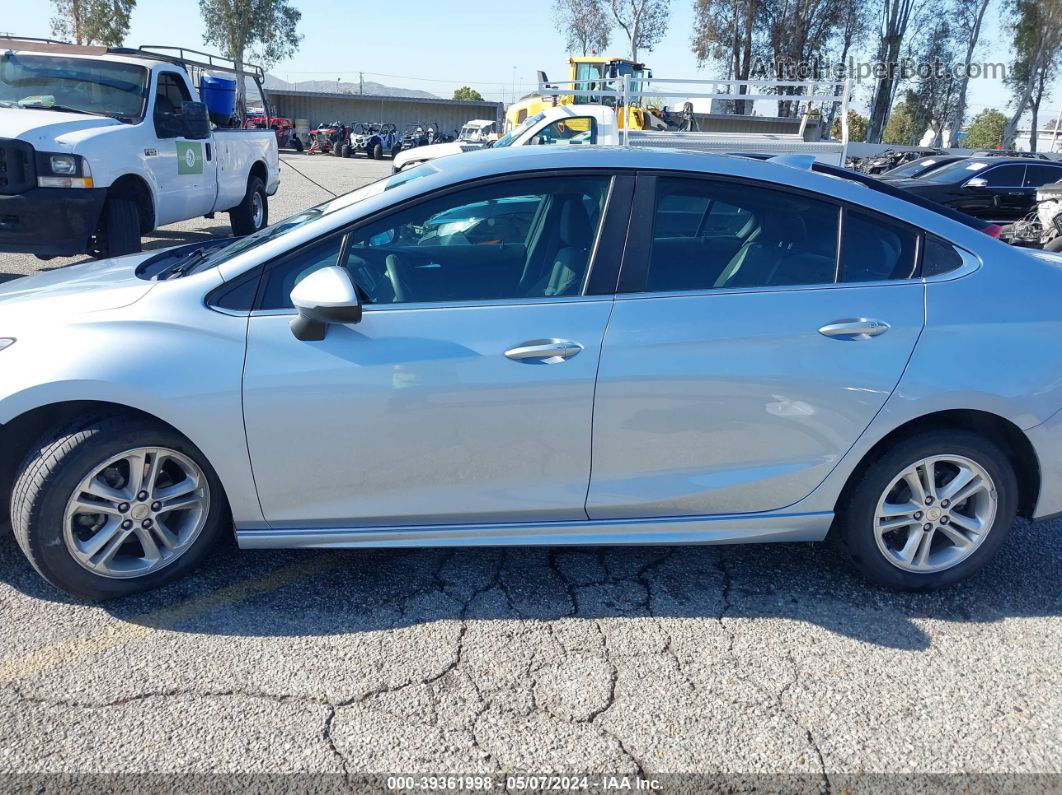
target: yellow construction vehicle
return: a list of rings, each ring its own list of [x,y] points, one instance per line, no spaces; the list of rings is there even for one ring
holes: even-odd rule
[[[633,92],[644,91],[644,82],[652,77],[651,71],[646,69],[645,65],[628,59],[593,55],[589,56],[574,56],[569,59],[569,79],[557,87],[564,89],[571,88],[572,93],[555,96],[544,96],[538,93],[532,93],[511,104],[506,112],[506,131],[510,131],[521,124],[525,119],[555,105],[564,104],[594,104],[615,107],[619,104],[618,97],[596,93],[605,90],[621,90],[624,75],[630,75],[630,87]],[[649,116],[641,106],[641,98],[632,98],[625,110],[617,114],[619,127],[633,129],[649,129]],[[539,83],[548,85],[549,81],[544,72],[539,71],[538,76]]]

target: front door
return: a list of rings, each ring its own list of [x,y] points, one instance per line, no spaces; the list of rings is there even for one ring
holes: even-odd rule
[[[274,527],[340,527],[585,519],[594,386],[600,348],[613,297],[582,295],[612,179],[606,175],[571,176],[514,180],[470,187],[394,211],[381,220],[322,240],[295,253],[265,274],[257,312],[250,317],[244,388],[245,423],[253,470],[265,518]],[[360,324],[330,327],[323,342],[301,342],[290,333],[290,290],[307,272],[338,263],[349,270],[366,304]]]
[[[625,261],[623,283],[636,291],[618,297],[603,347],[595,406],[592,480],[586,508],[591,519],[732,514],[783,509],[811,493],[866,428],[894,390],[923,326],[924,288],[915,275],[918,234],[907,227],[804,194],[748,183],[654,177],[639,179],[639,191],[654,186],[657,210],[644,275],[632,286]],[[845,234],[838,256],[838,226],[843,213]]]
[[[183,79],[177,73],[164,71],[157,74],[152,119],[159,140],[145,152],[145,161],[156,183],[159,204],[155,209],[157,226],[193,218],[211,212],[214,208],[217,190],[217,156],[210,138],[198,140],[174,132],[172,123],[167,126],[165,118],[181,114],[184,102],[191,101],[191,96]]]

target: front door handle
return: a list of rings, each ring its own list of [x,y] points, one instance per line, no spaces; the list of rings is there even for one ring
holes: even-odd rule
[[[890,325],[881,320],[862,318],[836,321],[820,327],[819,332],[828,337],[858,340],[866,339],[883,334],[890,329]]]
[[[583,350],[583,346],[576,342],[552,338],[528,341],[505,351],[505,356],[511,360],[529,363],[554,364],[562,362],[575,356]]]

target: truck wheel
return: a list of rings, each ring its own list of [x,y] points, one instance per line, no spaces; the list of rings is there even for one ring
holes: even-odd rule
[[[268,202],[264,185],[260,178],[252,176],[248,182],[247,192],[241,203],[229,211],[230,223],[234,235],[241,236],[250,234],[268,225]]]
[[[1062,252],[1062,236],[1058,236],[1053,239],[1043,246],[1043,250],[1051,252]]]
[[[101,229],[103,236],[103,244],[100,249],[102,257],[114,257],[141,252],[140,219],[136,203],[129,198],[116,197],[108,200],[104,208]]]
[[[332,154],[337,157],[343,157],[343,150],[349,145],[343,144],[335,144],[332,150]]]
[[[376,143],[373,148],[372,153],[372,158],[378,160],[382,159],[383,153],[382,147],[380,143]]]
[[[390,156],[392,160],[402,151],[402,147],[400,145],[396,145],[391,149]]]

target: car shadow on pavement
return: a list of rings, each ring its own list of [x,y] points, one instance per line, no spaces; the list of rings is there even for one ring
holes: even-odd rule
[[[784,544],[667,547],[570,547],[355,550],[240,551],[228,540],[195,573],[155,591],[102,603],[103,609],[119,620],[165,630],[236,636],[305,636],[359,633],[445,620],[534,620],[622,618],[753,619],[810,622],[838,634],[874,645],[916,651],[930,647],[932,622],[994,622],[1009,618],[1062,615],[1062,527],[1059,522],[1032,525],[1019,520],[1005,546],[985,570],[960,585],[930,593],[893,593],[869,584],[856,574],[841,554],[828,544]],[[33,599],[78,605],[35,575],[8,531],[0,535],[0,580]]]
[[[20,277],[25,274],[2,272],[0,272],[0,284]]]

